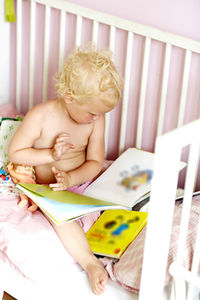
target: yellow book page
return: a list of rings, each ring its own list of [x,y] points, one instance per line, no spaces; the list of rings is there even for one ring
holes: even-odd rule
[[[118,210],[108,210],[103,213],[96,222],[90,229],[87,233],[86,236],[93,252],[100,255],[114,257],[119,258],[128,246],[135,238],[146,224],[147,222],[148,213],[144,212],[120,210]]]

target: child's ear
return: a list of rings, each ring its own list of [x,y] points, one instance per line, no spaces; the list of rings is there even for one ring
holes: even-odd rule
[[[74,99],[71,94],[67,94],[64,99],[64,100],[66,104],[70,104],[74,102]]]

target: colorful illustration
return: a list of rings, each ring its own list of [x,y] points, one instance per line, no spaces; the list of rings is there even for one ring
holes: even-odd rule
[[[149,183],[152,178],[153,174],[153,171],[149,169],[141,170],[139,170],[139,166],[135,166],[131,168],[131,173],[127,172],[129,171],[124,171],[120,173],[121,177],[123,177],[120,183],[120,185],[124,186],[127,190],[137,190],[139,186]]]
[[[137,235],[140,231],[145,225],[147,221],[147,213],[135,211],[117,210],[106,210],[86,234],[91,247],[94,252],[98,254],[101,254],[113,257],[120,257],[121,255],[129,244]]]

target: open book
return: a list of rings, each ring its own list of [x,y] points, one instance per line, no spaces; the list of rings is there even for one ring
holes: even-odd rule
[[[59,224],[66,221],[73,220],[89,213],[100,210],[104,210],[117,208],[130,209],[139,201],[148,197],[151,189],[151,182],[153,175],[153,168],[154,154],[149,152],[144,151],[133,148],[129,148],[113,162],[114,163],[85,190],[84,195],[77,194],[67,191],[52,191],[52,189],[45,185],[29,184],[18,183],[17,187],[21,190],[37,204],[43,212],[47,214],[55,223]],[[186,163],[181,163],[180,168],[181,170]]]
[[[110,209],[130,209],[122,205],[119,205],[105,201],[74,193],[69,191],[54,191],[49,187],[45,185],[33,184],[22,183],[18,183],[17,188],[24,193],[37,204],[40,209],[53,221],[57,224],[60,224],[67,221],[71,221],[81,217],[81,216],[97,211],[105,210]]]
[[[90,184],[84,192],[84,195],[97,198],[117,204],[124,205],[130,208],[134,207],[138,203],[147,198],[149,198],[151,189],[151,182],[153,177],[154,161],[154,153],[152,153],[134,148],[129,148],[115,160],[109,168],[100,176],[96,180]],[[186,163],[180,161],[180,170],[186,166]]]
[[[104,212],[92,226],[86,234],[86,236],[93,252],[96,254],[116,258],[120,258],[121,256],[128,246],[136,237],[145,225],[146,225],[147,221],[148,213],[144,212],[133,211],[125,210],[108,210]]]

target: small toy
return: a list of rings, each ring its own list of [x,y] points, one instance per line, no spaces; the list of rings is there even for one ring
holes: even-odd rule
[[[1,168],[0,169],[0,179],[2,179],[4,181],[8,181],[10,179],[9,174],[5,169]]]

